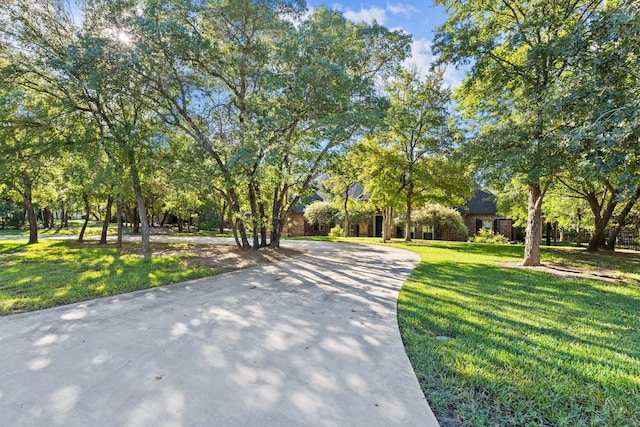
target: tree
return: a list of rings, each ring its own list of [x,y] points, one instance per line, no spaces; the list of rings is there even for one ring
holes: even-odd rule
[[[432,226],[434,240],[437,231],[442,232],[444,231],[456,233],[465,237],[468,235],[468,230],[460,213],[455,209],[437,204],[428,204],[412,213],[412,221]]]
[[[62,131],[64,127],[64,115],[60,114],[60,106],[44,96],[35,95],[16,85],[1,86],[0,93],[0,182],[4,183],[9,189],[19,195],[27,215],[29,226],[29,244],[38,243],[38,227],[35,206],[37,199],[43,200],[43,191],[58,170],[50,164],[53,154],[65,141]]]
[[[434,44],[436,52],[440,54],[440,62],[458,65],[472,64],[470,72],[460,88],[456,92],[456,99],[464,112],[470,138],[464,148],[498,181],[504,181],[516,176],[522,176],[528,186],[528,216],[523,265],[540,265],[541,214],[544,196],[554,176],[561,171],[567,155],[566,146],[558,135],[559,119],[557,112],[549,103],[555,85],[571,68],[565,56],[571,34],[580,26],[589,21],[602,2],[595,1],[555,2],[550,0],[528,3],[506,0],[499,2],[448,0],[436,0],[449,11],[449,18],[437,31]]]
[[[60,103],[66,111],[81,114],[89,127],[96,129],[94,141],[82,140],[103,150],[115,178],[127,175],[135,196],[145,255],[150,254],[148,214],[159,209],[160,202],[149,208],[149,196],[144,193],[153,183],[144,181],[158,169],[153,160],[175,135],[187,136],[192,144],[189,149],[205,156],[217,168],[208,188],[217,195],[222,194],[239,246],[257,248],[268,244],[277,248],[289,212],[311,189],[312,181],[326,166],[328,155],[349,145],[355,138],[378,121],[384,101],[378,90],[378,79],[391,73],[406,56],[410,43],[409,35],[373,24],[351,24],[339,13],[322,7],[303,19],[303,1],[212,0],[201,2],[164,1],[116,2],[102,0],[79,2],[76,9],[63,0],[41,0],[37,4],[24,0],[10,0],[0,15],[1,50],[20,85],[35,93],[45,94]],[[124,207],[126,190],[120,179],[112,181],[115,205]],[[182,199],[195,201],[188,189]],[[248,229],[253,230],[253,242],[249,242]],[[78,12],[83,19],[73,21]]]
[[[140,166],[141,158],[148,160],[151,153],[149,146],[154,143],[154,121],[139,97],[132,96],[133,88],[140,89],[141,82],[134,79],[130,66],[132,51],[128,49],[130,40],[126,28],[121,28],[121,22],[134,7],[119,3],[88,2],[82,10],[82,20],[81,27],[75,24],[72,10],[59,0],[43,0],[35,6],[25,0],[12,0],[5,9],[3,19],[12,21],[11,29],[5,31],[3,38],[8,41],[10,62],[16,73],[20,74],[19,83],[33,92],[45,94],[61,103],[70,111],[83,112],[86,120],[92,120],[99,131],[100,138],[94,142],[103,148],[119,177],[127,171],[135,194],[142,225],[142,251],[145,256],[150,256],[149,230],[141,181]]]
[[[566,137],[567,151],[573,154],[570,177],[562,181],[588,202],[592,212],[595,228],[588,246],[587,251],[595,251],[601,248],[614,249],[616,237],[629,214],[640,197],[640,119],[637,112],[640,107],[640,77],[637,72],[639,66],[640,12],[636,1],[610,2],[572,35],[572,42],[565,53],[567,60],[572,64],[571,73],[564,74],[555,92],[557,110],[566,123]],[[615,216],[618,226],[612,227],[607,240],[606,231]]]
[[[349,147],[340,154],[333,156],[329,164],[327,179],[321,182],[322,187],[336,203],[340,204],[342,210],[340,216],[343,223],[344,237],[349,237],[350,225],[352,221],[356,224],[369,221],[364,218],[351,218],[351,213],[363,205],[357,202],[354,198],[362,195],[353,193],[364,188],[358,181],[362,171],[360,159],[357,152]]]
[[[575,230],[577,244],[581,246],[583,233],[587,230],[591,230],[593,226],[587,214],[589,210],[589,205],[577,191],[569,189],[563,182],[567,183],[568,176],[561,176],[547,191],[542,209],[542,213],[545,221],[553,223],[562,230]],[[525,227],[527,223],[527,185],[519,176],[508,181],[501,189],[492,191],[497,195],[498,212],[503,216],[512,219],[514,227]]]
[[[170,124],[191,137],[196,145],[204,149],[218,167],[234,230],[238,231],[240,246],[257,248],[266,244],[266,230],[270,229],[270,246],[278,247],[289,212],[309,190],[313,180],[324,167],[327,154],[350,141],[353,134],[365,127],[381,104],[376,94],[375,78],[405,57],[410,39],[400,32],[391,32],[377,25],[352,25],[340,13],[321,8],[294,26],[290,18],[303,11],[299,1],[228,1],[220,0],[197,4],[177,2],[149,2],[139,25],[145,55],[151,60],[133,64],[153,90],[145,95],[157,111]],[[250,210],[249,221],[253,230],[253,243],[248,242],[243,204]]]
[[[463,167],[456,163],[451,155],[454,145],[454,134],[449,126],[449,91],[443,88],[442,72],[433,72],[422,81],[416,70],[402,70],[398,77],[387,84],[386,90],[390,98],[390,105],[384,120],[385,129],[365,139],[361,145],[362,157],[366,165],[362,181],[367,182],[366,191],[371,193],[373,202],[382,203],[383,208],[401,208],[405,214],[405,241],[411,241],[412,216],[413,206],[430,201],[452,202],[459,201],[461,196],[469,192],[469,178]]]

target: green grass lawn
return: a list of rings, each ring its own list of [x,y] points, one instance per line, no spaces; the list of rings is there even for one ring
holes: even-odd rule
[[[75,302],[124,293],[212,275],[222,272],[200,262],[192,262],[188,255],[157,255],[150,259],[145,259],[139,255],[139,248],[137,244],[127,244],[128,249],[120,250],[112,246],[100,246],[95,242],[80,244],[73,241],[63,241],[47,240],[34,245],[27,245],[25,240],[1,240],[0,245],[0,315],[40,309]],[[154,248],[161,248],[161,244],[154,244]]]
[[[38,236],[79,235],[81,224],[77,220],[70,223],[68,228],[62,228],[55,227],[52,229],[46,229],[38,228]],[[220,237],[233,237],[233,232],[229,232],[219,233],[219,231],[198,230],[194,229],[188,233],[186,226],[182,232],[174,232],[173,235],[180,236],[197,236]],[[102,223],[91,221],[85,232],[85,236],[100,235],[102,231]],[[18,229],[13,229],[8,228],[4,229],[0,229],[0,236],[14,235],[29,236],[29,230],[24,228]],[[117,224],[111,223],[108,228],[108,233],[112,235],[117,233]],[[130,234],[132,230],[131,227],[127,227],[123,230],[125,234]]]
[[[48,229],[38,228],[38,236],[74,235],[79,235],[83,221],[77,220],[69,220],[69,228],[58,228],[57,225],[52,229]],[[85,231],[85,236],[94,235],[100,235],[102,231],[102,222],[90,221],[86,230]],[[27,228],[16,229],[10,228],[0,229],[0,236],[7,235],[29,235],[29,229]],[[117,232],[117,224],[109,224],[108,230],[111,235]]]
[[[604,268],[617,270],[625,280],[618,283],[590,280],[562,279],[543,272],[498,266],[496,262],[514,262],[522,259],[523,247],[456,243],[434,242],[427,244],[398,244],[394,245],[420,253],[422,261],[405,284],[399,298],[398,318],[405,347],[426,397],[443,426],[640,426],[640,254],[588,254],[579,249],[563,248],[543,249],[543,260],[594,269]],[[442,341],[439,336],[453,338]]]

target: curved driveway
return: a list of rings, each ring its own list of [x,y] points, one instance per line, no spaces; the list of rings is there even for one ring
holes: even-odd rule
[[[418,255],[395,248],[318,242],[286,241],[283,245],[307,248],[307,254],[278,263],[154,289],[35,312],[0,318],[0,420],[2,425],[128,426],[438,426],[422,393],[403,348],[396,320],[396,301],[401,285],[419,260]],[[200,242],[221,240],[198,238]]]

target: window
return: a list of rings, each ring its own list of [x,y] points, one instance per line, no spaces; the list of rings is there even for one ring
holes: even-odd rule
[[[313,224],[313,231],[315,232],[319,232],[317,231],[323,232],[325,229],[325,224],[320,224],[317,223]]]
[[[483,220],[483,229],[491,231],[493,231],[493,221],[491,220]]]

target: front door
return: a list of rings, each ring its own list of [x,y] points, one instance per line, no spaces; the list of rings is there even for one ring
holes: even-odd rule
[[[382,237],[383,225],[383,217],[381,216],[376,216],[375,219],[375,237]]]

